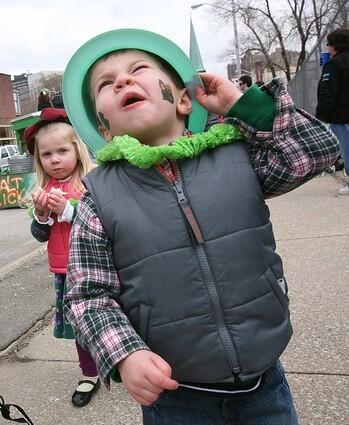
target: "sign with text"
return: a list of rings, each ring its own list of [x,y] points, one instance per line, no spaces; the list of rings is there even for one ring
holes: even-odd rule
[[[0,176],[0,209],[18,207],[27,207],[31,200],[31,193],[35,191],[36,181],[36,177],[35,173],[28,173],[26,174],[12,174],[4,175]]]

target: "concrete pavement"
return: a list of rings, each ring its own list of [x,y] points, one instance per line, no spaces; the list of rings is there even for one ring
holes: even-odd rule
[[[302,425],[330,425],[349,424],[349,293],[348,289],[349,275],[348,255],[349,237],[349,196],[335,196],[340,184],[340,177],[327,175],[315,179],[289,194],[268,201],[277,242],[277,250],[283,259],[290,292],[290,306],[294,329],[294,336],[282,359],[284,364]],[[8,403],[17,403],[23,407],[36,425],[66,424],[135,425],[141,424],[139,408],[127,394],[121,385],[113,385],[111,392],[101,389],[88,406],[82,409],[74,409],[70,403],[70,395],[80,375],[72,341],[57,340],[52,337],[51,318],[49,313],[46,318],[19,341],[3,352],[0,358],[0,393]],[[0,418],[0,424],[10,423]]]
[[[53,275],[48,272],[46,245],[38,242],[31,236],[30,229],[31,220],[26,209],[15,209],[0,210],[0,329],[0,350],[2,350],[22,335],[51,309],[54,304]]]

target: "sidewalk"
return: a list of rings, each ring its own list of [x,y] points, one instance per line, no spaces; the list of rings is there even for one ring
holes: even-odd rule
[[[277,242],[277,250],[283,259],[290,292],[290,306],[293,322],[294,336],[282,359],[284,364],[302,425],[330,425],[349,424],[349,270],[348,254],[349,238],[349,196],[335,196],[341,182],[330,174],[314,179],[302,187],[288,194],[268,201]],[[23,407],[36,425],[91,425],[141,425],[141,418],[138,406],[127,394],[121,385],[112,385],[111,393],[101,388],[89,405],[81,409],[73,408],[70,402],[71,393],[79,377],[79,369],[76,361],[74,344],[70,341],[53,339],[50,315],[38,328],[21,340],[14,354],[9,350],[0,357],[0,393],[7,403],[15,403]],[[12,423],[0,418],[0,425]]]

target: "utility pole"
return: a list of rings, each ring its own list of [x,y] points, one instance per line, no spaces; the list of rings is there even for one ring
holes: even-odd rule
[[[238,32],[237,26],[236,11],[235,4],[234,0],[232,0],[232,8],[233,24],[234,34],[235,50],[236,64],[237,76],[240,77],[241,75],[241,69],[240,52],[240,48]]]

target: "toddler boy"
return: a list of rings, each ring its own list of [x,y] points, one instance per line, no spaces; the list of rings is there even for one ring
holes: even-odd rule
[[[128,391],[142,406],[144,424],[221,424],[231,421],[236,424],[251,425],[259,423],[293,425],[298,423],[291,396],[279,358],[292,334],[288,307],[287,286],[280,257],[275,253],[275,242],[265,198],[290,191],[329,167],[338,157],[338,142],[326,126],[305,112],[297,111],[281,82],[276,80],[264,86],[262,91],[255,85],[243,95],[233,83],[213,74],[200,74],[201,84],[189,60],[176,45],[156,34],[140,30],[116,30],[101,35],[89,41],[76,52],[68,65],[64,78],[64,102],[70,118],[84,140],[98,147],[102,136],[108,143],[98,156],[100,165],[83,179],[88,191],[81,201],[72,231],[66,309],[80,343],[90,351],[98,366],[100,375],[105,383],[119,375]],[[212,126],[205,132],[207,112],[226,117],[225,122]]]

